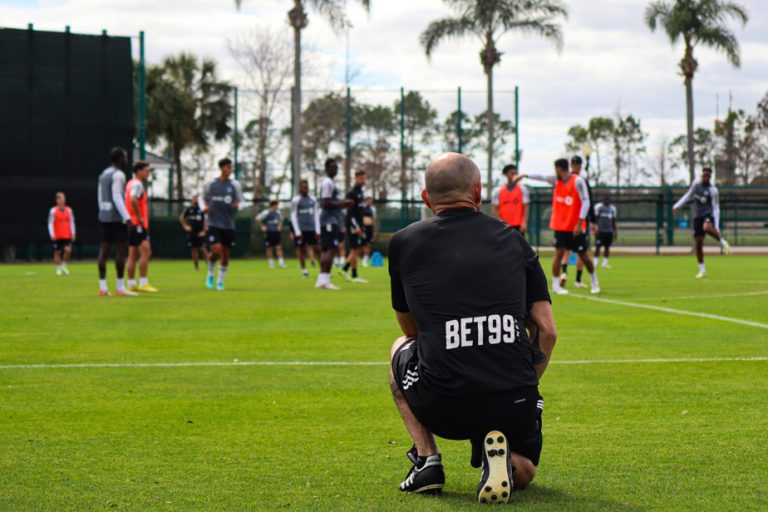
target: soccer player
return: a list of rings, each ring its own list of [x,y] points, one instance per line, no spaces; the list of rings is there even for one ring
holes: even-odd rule
[[[283,224],[282,214],[278,210],[279,203],[276,199],[269,202],[269,208],[257,215],[255,220],[261,228],[263,234],[267,257],[270,268],[275,269],[274,257],[276,251],[278,258],[278,263],[281,268],[286,268],[281,240],[281,235]]]
[[[596,218],[596,222],[593,226],[596,238],[596,246],[593,264],[597,268],[601,248],[605,249],[601,268],[610,269],[609,261],[610,249],[614,239],[618,239],[618,232],[616,220],[617,216],[617,211],[614,205],[610,204],[610,198],[607,194],[603,199],[603,202],[597,205],[594,210]]]
[[[199,205],[204,214],[208,215],[208,228],[206,236],[210,246],[210,251],[207,264],[208,268],[206,283],[207,289],[214,289],[214,278],[216,262],[220,260],[218,278],[215,284],[215,288],[220,291],[224,291],[224,282],[228,268],[231,248],[235,245],[235,215],[244,202],[241,185],[238,181],[230,178],[233,171],[232,161],[227,157],[219,161],[220,176],[205,183],[199,198]]]
[[[123,148],[115,147],[110,152],[111,165],[102,172],[98,178],[97,197],[101,227],[101,241],[98,259],[99,285],[99,296],[109,296],[106,278],[106,264],[113,244],[115,247],[115,266],[117,275],[116,286],[116,296],[136,296],[136,292],[125,289],[124,276],[125,265],[128,249],[128,226],[130,219],[124,201],[126,178],[123,170],[128,162],[128,157],[126,152]]]
[[[396,405],[415,446],[407,454],[414,464],[399,490],[414,493],[440,493],[446,479],[435,437],[472,441],[472,466],[482,468],[477,497],[479,503],[507,503],[513,489],[525,489],[534,479],[541,452],[543,400],[537,388],[553,352],[556,336],[546,278],[536,254],[521,234],[516,230],[480,212],[482,188],[479,168],[465,156],[450,152],[432,161],[427,168],[422,198],[436,216],[410,225],[393,236],[389,248],[389,268],[393,309],[404,336],[395,341],[391,350],[390,385]]]
[[[320,215],[321,235],[321,247],[320,270],[315,287],[320,289],[337,290],[341,289],[332,283],[330,274],[339,245],[339,237],[341,233],[343,210],[352,205],[352,201],[339,199],[339,192],[333,178],[338,174],[338,165],[335,159],[330,158],[325,161],[325,176],[320,185],[320,193],[321,211]]]
[[[345,263],[347,258],[346,237],[347,232],[346,228],[345,223],[340,221],[339,228],[336,239],[337,241],[337,256],[334,261],[334,266],[341,268]],[[341,213],[342,217],[345,214]]]
[[[320,254],[319,246],[320,230],[320,211],[316,199],[309,194],[309,185],[307,180],[300,180],[299,194],[291,200],[291,226],[295,245],[303,277],[308,277],[308,272],[306,268],[306,258],[312,258],[313,253]]]
[[[147,205],[147,191],[145,184],[152,170],[147,162],[138,161],[133,166],[133,177],[125,188],[125,207],[131,219],[131,224],[128,228],[128,289],[134,292],[154,293],[159,291],[147,281],[147,273],[149,269],[149,260],[152,256],[152,249],[149,244],[149,209]],[[136,266],[137,262],[139,266],[139,284],[136,286]]]
[[[48,217],[48,229],[51,241],[53,242],[53,250],[57,276],[66,275],[70,275],[66,264],[70,261],[72,249],[71,245],[76,239],[75,217],[71,208],[66,205],[66,195],[62,192],[57,192],[55,196],[56,205],[50,209]]]
[[[590,251],[590,225],[594,225],[595,221],[594,206],[594,201],[591,187],[587,178],[581,175],[583,161],[580,156],[576,155],[571,158],[571,175],[580,176],[586,186],[590,205],[587,213],[586,222],[586,226],[584,229],[584,235],[586,246],[586,250]],[[587,288],[586,284],[582,283],[582,277],[584,265],[582,259],[578,258],[576,264],[577,271],[574,287],[579,288]],[[561,286],[564,286],[567,279],[567,262],[570,257],[571,251],[567,251],[563,260],[563,269],[561,273]]]
[[[567,159],[558,159],[555,163],[555,178],[538,175],[529,175],[529,177],[554,183],[552,210],[550,222],[550,227],[554,232],[555,253],[552,265],[552,286],[553,292],[559,295],[565,295],[569,292],[561,286],[562,261],[567,251],[574,251],[587,269],[591,278],[591,292],[595,294],[600,292],[596,271],[589,256],[587,239],[585,232],[590,204],[589,194],[585,181],[577,174],[569,174],[569,164]],[[518,180],[527,176],[519,175]]]
[[[365,172],[361,170],[355,172],[354,185],[346,195],[346,199],[352,202],[347,211],[346,220],[346,229],[348,236],[350,250],[348,258],[341,271],[343,277],[350,281],[363,284],[368,283],[368,281],[358,276],[357,263],[365,243],[365,236],[363,219],[364,199]]]
[[[507,184],[497,187],[492,194],[492,214],[523,234],[526,235],[529,214],[530,194],[527,188],[521,184],[518,184],[516,179],[517,173],[517,167],[513,163],[504,167],[502,172],[507,178]]]
[[[704,262],[703,248],[705,235],[709,235],[719,242],[724,254],[730,255],[732,251],[730,245],[724,238],[719,230],[720,211],[718,190],[711,181],[712,173],[712,168],[703,168],[700,179],[694,182],[684,196],[673,205],[673,213],[693,199],[694,206],[693,228],[694,232],[695,248],[699,271],[695,278],[706,278],[706,268]]]
[[[185,209],[179,216],[179,221],[187,235],[187,244],[190,249],[195,270],[199,270],[199,253],[202,253],[204,261],[208,259],[208,253],[204,243],[206,227],[206,218],[199,206],[199,197],[196,193],[192,198],[190,206]]]
[[[365,237],[365,244],[363,248],[363,259],[362,263],[363,267],[368,267],[368,264],[372,250],[372,244],[376,237],[377,232],[376,225],[377,214],[373,198],[368,196],[365,200],[365,204],[363,210],[363,221]]]

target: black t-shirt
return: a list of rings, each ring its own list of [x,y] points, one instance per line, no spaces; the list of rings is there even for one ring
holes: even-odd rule
[[[348,228],[354,227],[358,227],[362,228],[363,224],[364,204],[364,193],[362,185],[356,185],[346,194],[346,199],[351,199],[355,204],[347,209],[346,224]]]
[[[419,374],[425,385],[442,394],[473,396],[483,393],[508,391],[538,385],[533,361],[534,349],[524,328],[524,320],[534,302],[550,299],[545,275],[536,254],[521,234],[504,223],[469,208],[443,210],[435,217],[412,224],[395,234],[388,247],[393,309],[400,312],[411,312],[417,321],[419,333],[417,343]]]
[[[203,230],[204,222],[203,223],[204,215],[201,209],[197,205],[193,205],[185,209],[183,216],[192,229],[192,233],[196,235],[198,233]]]

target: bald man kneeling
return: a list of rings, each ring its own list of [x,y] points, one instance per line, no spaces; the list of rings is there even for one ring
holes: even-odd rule
[[[536,254],[520,233],[504,223],[480,212],[482,189],[479,170],[471,160],[457,153],[447,153],[433,160],[426,171],[423,199],[436,216],[409,226],[395,234],[389,245],[389,266],[393,307],[404,336],[395,341],[391,350],[390,386],[398,409],[415,446],[407,453],[414,465],[399,488],[408,493],[439,493],[445,484],[445,473],[434,436],[472,442],[472,466],[482,468],[477,500],[486,503],[507,502],[512,490],[526,488],[534,477],[542,446],[541,417],[544,402],[537,389],[549,361],[557,338],[545,276]]]

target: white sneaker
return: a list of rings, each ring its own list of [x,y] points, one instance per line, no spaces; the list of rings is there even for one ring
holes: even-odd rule
[[[368,284],[369,282],[368,280],[358,277],[354,278],[352,278],[351,282],[363,284]]]
[[[63,275],[67,276],[71,274],[66,266],[61,268]]]
[[[585,283],[577,281],[577,282],[574,283],[574,287],[577,288],[587,288],[587,286]]]
[[[59,276],[63,275],[63,270],[60,268],[56,268],[56,275]]]
[[[599,286],[592,286],[590,291],[592,295],[593,294],[598,294],[602,291],[601,290]]]
[[[554,292],[557,295],[568,295],[569,293],[570,292],[566,289],[561,288],[554,290]]]
[[[603,264],[602,267],[604,269],[611,269],[611,266],[607,264]]]
[[[567,274],[565,273],[561,273],[560,278],[560,286],[563,287],[566,285],[567,281]]]
[[[732,253],[732,249],[730,245],[727,241],[723,239],[722,242],[722,251],[724,255],[731,255]]]
[[[285,263],[281,263],[279,264],[280,268],[287,268],[286,264]]]
[[[341,276],[346,280],[348,281],[352,281],[353,280],[350,273],[348,272],[346,272],[340,269],[338,273]]]
[[[326,283],[322,284],[316,285],[316,288],[320,289],[333,290],[340,290],[342,289],[330,282]]]
[[[701,271],[694,277],[697,279],[705,278],[707,275],[705,271]]]

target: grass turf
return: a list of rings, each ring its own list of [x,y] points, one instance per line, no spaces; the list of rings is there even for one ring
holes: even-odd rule
[[[440,441],[447,472],[446,491],[438,498],[403,495],[395,488],[409,468],[404,452],[411,446],[388,392],[386,364],[366,366],[280,366],[0,368],[0,510],[475,510],[474,494],[478,473],[468,465],[468,443]],[[535,485],[511,497],[515,510],[766,510],[768,506],[768,361],[741,361],[569,364],[565,361],[643,359],[768,357],[768,329],[569,297],[556,297],[554,308],[560,335],[553,362],[543,381],[545,446]],[[345,284],[339,293],[317,291],[295,269],[269,271],[263,261],[233,261],[224,294],[203,289],[203,273],[194,274],[189,263],[157,261],[151,267],[152,282],[161,289],[160,294],[129,298],[95,296],[95,264],[72,264],[73,276],[56,278],[50,265],[0,265],[0,366],[32,364],[272,361],[350,361],[383,362],[398,331],[388,303],[388,280],[384,269],[363,269],[370,286]],[[614,258],[613,269],[600,272],[604,298],[768,323],[768,263],[761,257],[708,258],[708,279],[697,282],[692,257]]]

